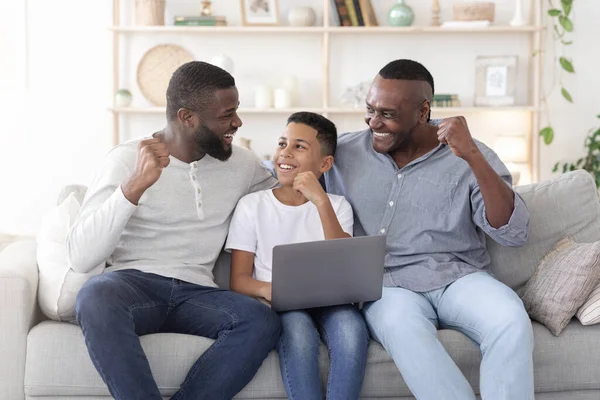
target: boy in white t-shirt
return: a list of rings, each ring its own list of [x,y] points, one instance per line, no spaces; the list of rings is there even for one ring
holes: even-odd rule
[[[350,204],[341,196],[326,194],[319,181],[320,176],[332,167],[337,140],[337,130],[333,123],[321,115],[301,111],[289,117],[287,127],[280,138],[274,159],[275,168],[281,187],[247,195],[239,201],[231,223],[225,250],[232,251],[231,290],[268,301],[271,301],[272,250],[275,245],[350,237],[353,230],[353,214]],[[318,364],[319,336],[329,348],[330,363],[326,399],[358,400],[364,376],[369,336],[363,317],[354,304],[285,312],[281,313],[282,331],[277,348],[279,355],[281,372],[288,398],[305,400],[324,399]]]

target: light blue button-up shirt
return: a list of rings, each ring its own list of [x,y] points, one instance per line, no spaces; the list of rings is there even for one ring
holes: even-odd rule
[[[399,170],[390,155],[377,153],[372,147],[372,131],[368,130],[340,135],[334,166],[324,177],[328,192],[345,196],[352,205],[355,215],[355,236],[387,234],[387,253],[385,259],[384,285],[402,287],[418,292],[423,292],[443,287],[468,274],[489,269],[490,258],[486,249],[486,234],[503,246],[521,246],[527,241],[529,227],[529,213],[521,197],[515,193],[514,211],[507,224],[496,229],[489,224],[486,215],[484,201],[474,174],[466,162],[453,154],[447,145],[442,144]],[[512,180],[510,173],[495,153],[481,142],[475,142],[492,167],[510,187]]]

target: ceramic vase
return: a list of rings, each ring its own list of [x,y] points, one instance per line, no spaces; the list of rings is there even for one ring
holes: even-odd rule
[[[413,24],[414,18],[414,13],[411,7],[406,4],[405,0],[397,0],[397,2],[390,10],[388,14],[388,22],[390,26],[396,26],[400,27],[409,26]]]

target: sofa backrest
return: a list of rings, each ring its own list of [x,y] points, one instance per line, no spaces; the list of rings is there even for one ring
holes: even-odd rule
[[[487,237],[487,245],[492,261],[491,271],[500,280],[518,292],[523,288],[526,283],[532,276],[540,261],[551,249],[557,242],[567,235],[571,236],[576,243],[600,241],[600,204],[596,187],[590,174],[582,170],[578,170],[564,174],[554,179],[539,183],[518,187],[514,190],[523,197],[530,213],[530,233],[528,241],[523,247],[517,248],[502,247]]]

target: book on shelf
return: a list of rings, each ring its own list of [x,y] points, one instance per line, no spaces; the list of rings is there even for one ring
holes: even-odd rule
[[[174,19],[174,25],[179,26],[226,26],[227,24],[226,17],[220,16],[176,16]]]
[[[461,103],[458,95],[454,94],[437,94],[433,96],[432,107],[460,107]]]
[[[332,25],[337,26],[378,26],[377,19],[370,0],[331,0],[332,6]]]

